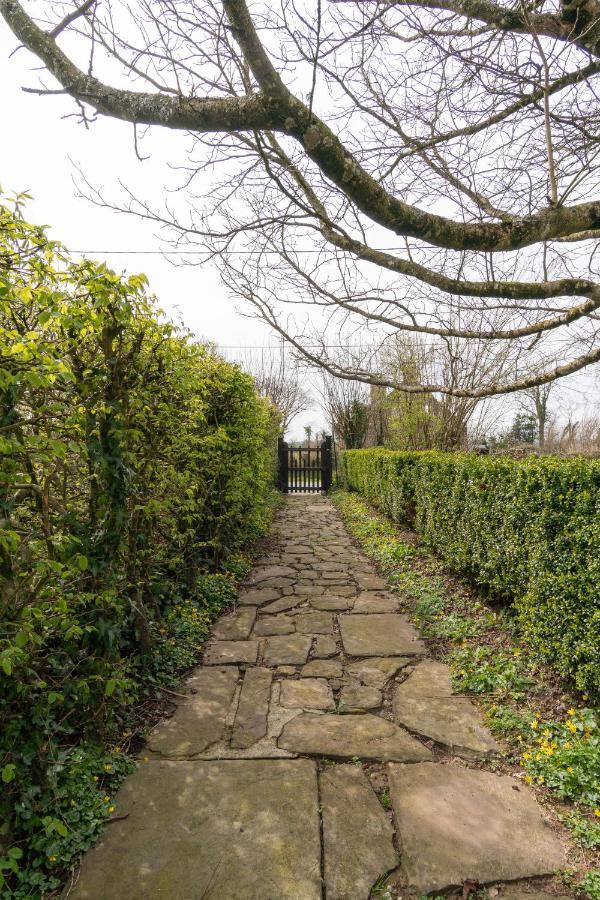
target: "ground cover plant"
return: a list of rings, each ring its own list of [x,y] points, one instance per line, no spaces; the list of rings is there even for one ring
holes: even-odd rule
[[[455,691],[468,693],[481,708],[493,733],[505,743],[500,763],[490,763],[512,772],[532,786],[539,798],[570,831],[573,839],[568,868],[561,877],[581,895],[598,900],[596,868],[600,846],[600,716],[586,693],[573,693],[542,660],[525,651],[518,620],[501,605],[491,603],[449,573],[447,567],[418,543],[416,533],[402,530],[356,494],[339,489],[332,496],[348,528],[386,577],[390,588],[398,594],[404,607],[427,640],[429,653],[450,665]]]
[[[433,452],[399,452],[378,449],[346,451],[341,455],[345,482],[396,522],[414,528],[424,545],[473,583],[481,593],[513,606],[523,644],[590,695],[600,696],[600,667],[597,660],[600,643],[600,461],[580,458],[530,458],[525,460]]]
[[[133,764],[126,755],[158,691],[175,685],[178,675],[194,663],[213,617],[235,598],[235,581],[247,571],[240,550],[266,530],[272,501],[273,451],[276,423],[272,407],[257,395],[251,378],[166,320],[147,291],[145,276],[125,277],[89,260],[74,263],[43,231],[23,220],[21,199],[0,206],[0,722],[0,897],[35,898],[57,888],[78,853],[89,845],[113,811],[112,795]]]

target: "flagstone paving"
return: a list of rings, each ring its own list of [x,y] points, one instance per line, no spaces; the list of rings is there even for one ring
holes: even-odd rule
[[[83,860],[79,880],[68,896],[80,900],[366,900],[388,872],[406,897],[458,888],[466,881],[496,885],[553,873],[565,863],[564,848],[522,780],[480,769],[482,762],[500,751],[470,700],[453,692],[447,667],[426,657],[426,646],[406,616],[398,612],[398,601],[348,535],[334,506],[324,496],[288,496],[273,525],[270,546],[240,591],[239,606],[216,622],[201,664],[182,685],[171,715],[151,732],[138,771],[127,780],[117,797],[117,818]]]

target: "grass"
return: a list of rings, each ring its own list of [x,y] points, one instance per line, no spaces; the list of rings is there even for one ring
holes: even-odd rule
[[[564,882],[580,896],[600,900],[600,870],[593,868],[596,858],[593,853],[600,845],[600,718],[597,710],[588,707],[586,695],[575,695],[542,662],[522,652],[517,624],[509,611],[484,600],[446,571],[440,562],[417,546],[414,534],[398,532],[397,527],[374,510],[357,495],[338,490],[331,495],[347,527],[388,580],[389,587],[401,598],[402,605],[426,640],[431,655],[449,664],[455,691],[470,693],[480,706],[494,735],[506,742],[502,766],[534,787],[542,803],[552,808],[556,817],[571,831],[574,847],[570,856],[571,865],[563,874]]]

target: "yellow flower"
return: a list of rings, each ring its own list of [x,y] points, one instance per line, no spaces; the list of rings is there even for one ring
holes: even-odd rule
[[[111,798],[109,796],[105,796],[103,799],[103,802],[108,803],[110,803]]]
[[[573,722],[568,722],[567,721],[566,726],[570,732],[575,733],[577,730],[577,728]]]
[[[551,735],[551,734],[550,730],[546,728],[543,732],[542,732],[545,737],[550,737]]]
[[[600,808],[595,808],[594,811],[594,816],[600,818]]]
[[[529,760],[533,757],[532,756],[531,752],[526,752],[522,754],[522,758],[525,760]]]
[[[573,772],[574,771],[572,766],[568,766],[566,770],[569,774],[572,774]]]
[[[543,784],[545,780],[545,779],[543,775],[539,775],[541,776],[538,776],[538,783]]]
[[[533,783],[533,779],[531,775],[525,775],[524,781],[525,779],[526,783],[531,785]]]
[[[113,768],[114,767],[110,764],[105,764],[104,767],[104,771],[108,773],[112,772]]]
[[[574,716],[576,711],[575,710],[574,708],[570,708],[567,712],[568,716]]]
[[[530,723],[530,727],[535,730],[536,729],[538,728],[539,723],[537,719],[535,719]]]
[[[108,813],[111,814],[115,811],[115,807],[112,805],[108,807]]]
[[[51,863],[56,862],[57,858],[57,856],[55,855],[50,855],[49,854],[48,859]]]
[[[513,650],[513,655],[516,657],[520,656],[521,652],[521,650],[517,648]]]
[[[563,745],[563,748],[569,750],[567,749],[571,749],[571,745],[572,746],[570,741],[565,741]]]

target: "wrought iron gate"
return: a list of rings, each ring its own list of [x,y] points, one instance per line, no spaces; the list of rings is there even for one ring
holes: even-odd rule
[[[331,486],[332,478],[332,439],[329,435],[317,446],[291,446],[280,437],[278,443],[278,481],[280,490],[285,493],[300,493],[309,492],[324,493],[328,491]]]

